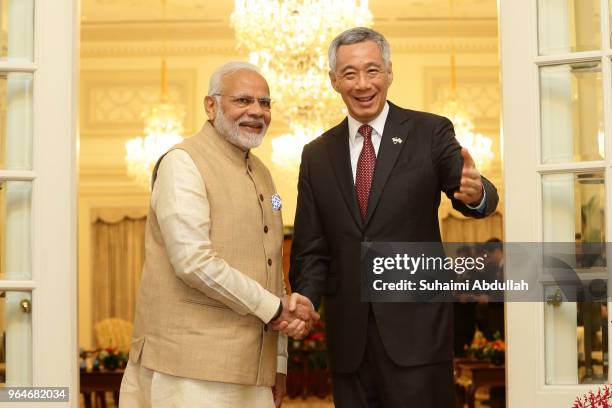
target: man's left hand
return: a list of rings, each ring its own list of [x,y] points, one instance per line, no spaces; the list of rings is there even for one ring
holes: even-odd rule
[[[464,160],[460,185],[460,189],[454,193],[454,198],[466,204],[474,207],[479,205],[483,196],[483,186],[480,173],[476,168],[475,162],[466,147],[461,149],[461,154]]]
[[[286,393],[286,375],[281,373],[276,373],[276,379],[275,384],[272,388],[273,397],[276,408],[280,408],[284,397]]]

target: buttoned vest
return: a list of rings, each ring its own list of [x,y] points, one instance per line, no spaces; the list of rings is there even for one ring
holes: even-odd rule
[[[268,329],[260,319],[251,314],[240,315],[222,303],[187,285],[176,275],[169,260],[155,212],[150,208],[145,231],[145,260],[136,309],[134,332],[130,354],[132,361],[152,370],[181,377],[240,384],[272,386],[275,381],[278,333]],[[216,132],[208,121],[199,133],[172,148],[184,150],[191,156],[203,179],[210,208],[210,237],[214,251],[232,267],[256,281],[269,291],[280,297],[284,294],[282,263],[283,226],[277,195],[269,172],[263,163],[250,152],[245,152],[230,143]],[[154,184],[157,170],[158,162],[153,173]]]

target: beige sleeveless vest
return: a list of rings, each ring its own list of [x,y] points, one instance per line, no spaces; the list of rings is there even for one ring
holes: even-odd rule
[[[240,315],[223,304],[188,286],[176,276],[169,261],[155,213],[150,209],[146,225],[145,248],[145,262],[137,304],[134,332],[130,354],[132,361],[152,370],[182,377],[239,384],[272,386],[275,381],[278,333],[267,329],[262,321],[253,315]],[[273,209],[272,198],[276,193],[269,171],[258,158],[237,148],[217,133],[208,121],[199,133],[172,148],[185,150],[194,161],[203,178],[210,207],[210,235],[213,248],[229,265],[255,280],[268,290],[280,297],[284,292],[281,256],[283,235],[281,212]],[[152,175],[154,184],[158,166]]]

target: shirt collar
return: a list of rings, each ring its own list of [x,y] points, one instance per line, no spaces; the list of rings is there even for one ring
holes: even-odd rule
[[[377,117],[368,123],[373,129],[377,133],[382,137],[384,127],[389,111],[389,105],[386,101],[383,109]],[[353,144],[355,140],[358,130],[363,124],[354,118],[349,114],[346,116],[348,117],[349,137],[350,143]]]

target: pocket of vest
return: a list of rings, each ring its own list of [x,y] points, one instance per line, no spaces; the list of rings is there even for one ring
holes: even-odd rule
[[[227,306],[222,303],[210,298],[209,299],[197,298],[199,299],[189,298],[184,298],[180,300],[184,301],[182,302],[200,305],[213,308],[227,311],[231,311],[231,309]]]
[[[145,338],[142,336],[136,339],[132,339],[130,345],[129,360],[135,364],[139,364],[141,356],[145,341]]]

